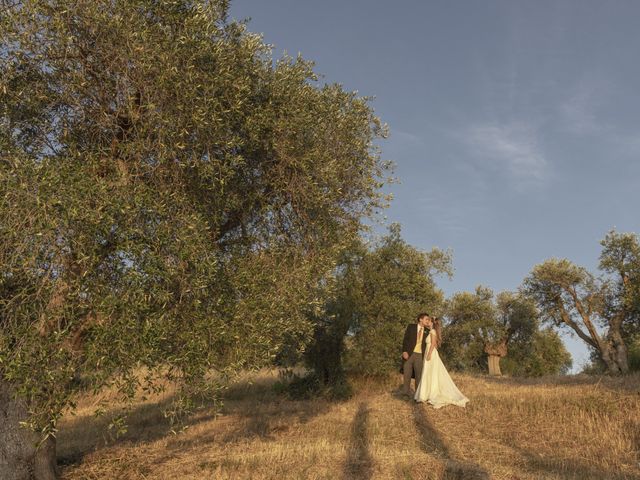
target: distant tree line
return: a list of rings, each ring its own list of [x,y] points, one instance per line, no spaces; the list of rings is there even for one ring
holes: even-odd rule
[[[436,275],[452,275],[452,254],[436,249],[423,253],[403,240],[398,226],[393,226],[388,235],[368,246],[359,241],[343,252],[337,266],[335,279],[321,314],[314,316],[315,336],[306,353],[306,361],[320,384],[343,383],[347,372],[362,375],[385,375],[395,370],[400,355],[399,344],[405,326],[421,311],[444,317],[444,335],[441,354],[451,370],[520,376],[537,376],[568,373],[573,361],[557,332],[565,329],[581,338],[591,349],[592,364],[586,370],[618,374],[640,369],[640,248],[637,234],[609,232],[602,242],[600,265],[603,274],[598,278],[567,260],[550,259],[534,267],[517,291],[495,293],[482,285],[473,292],[459,292],[447,299],[433,280]]]
[[[376,242],[365,246],[360,240],[344,252],[337,266],[335,279],[321,314],[314,316],[315,337],[305,354],[306,361],[322,384],[342,383],[347,372],[360,375],[385,375],[397,369],[400,361],[400,342],[407,323],[413,322],[420,311],[443,317],[445,323],[442,356],[451,369],[472,372],[487,372],[492,364],[491,373],[530,376],[564,373],[571,367],[571,358],[557,333],[550,328],[542,326],[540,314],[533,300],[522,292],[502,292],[496,296],[487,287],[478,287],[475,292],[460,292],[447,299],[435,281],[436,275],[453,275],[451,253],[435,248],[425,253],[403,241],[398,226],[392,226],[388,234]]]

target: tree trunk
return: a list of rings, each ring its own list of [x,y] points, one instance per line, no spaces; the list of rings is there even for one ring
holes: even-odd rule
[[[629,372],[628,358],[628,354],[626,344],[623,342],[617,344],[615,349],[616,353],[616,362],[619,368],[621,373],[625,374]]]
[[[19,422],[23,421],[29,416],[24,402],[19,399],[14,398],[12,388],[0,379],[0,480],[55,480],[57,476],[55,439],[50,437],[39,446],[41,438],[38,434],[20,426]]]
[[[625,374],[629,372],[628,359],[628,350],[624,339],[621,333],[622,323],[622,319],[614,319],[617,321],[612,321],[611,324],[610,333],[612,341],[612,347],[611,356],[619,368],[621,373]]]
[[[599,346],[600,355],[606,366],[609,374],[614,375],[620,374],[621,370],[616,358],[615,352],[613,348],[609,343],[601,342]]]
[[[488,355],[488,360],[489,374],[495,376],[501,376],[500,363],[500,359],[501,357],[497,355],[490,355],[492,354]]]
[[[500,358],[506,356],[508,351],[507,346],[507,341],[506,337],[495,343],[485,342],[484,348],[484,352],[488,355],[488,360],[489,374],[496,376],[501,376],[500,363]]]

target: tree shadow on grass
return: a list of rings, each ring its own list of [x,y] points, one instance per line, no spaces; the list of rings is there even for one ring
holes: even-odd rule
[[[278,433],[284,432],[292,426],[306,423],[316,416],[322,414],[332,408],[329,401],[295,401],[287,399],[285,395],[277,392],[273,389],[274,379],[268,379],[234,385],[223,394],[223,406],[219,411],[214,405],[205,405],[195,411],[178,426],[172,426],[165,414],[175,400],[175,396],[168,396],[156,402],[137,405],[129,410],[126,418],[127,432],[117,439],[111,438],[108,427],[112,417],[107,415],[101,417],[91,416],[80,416],[67,421],[58,435],[58,464],[64,468],[80,464],[86,455],[107,447],[149,443],[167,437],[167,455],[160,457],[158,463],[169,460],[177,451],[184,451],[213,443],[224,444],[258,437],[264,440],[273,440]],[[174,433],[184,428],[188,430],[202,423],[228,416],[235,420],[225,424],[225,428],[215,429],[205,435],[199,435],[195,438]]]
[[[373,460],[369,451],[369,434],[368,429],[369,409],[366,402],[361,402],[352,422],[350,432],[350,443],[347,450],[347,458],[344,467],[343,478],[346,480],[367,480],[371,478],[373,473]]]
[[[414,404],[413,408],[414,422],[420,436],[421,447],[424,452],[440,459],[444,465],[441,480],[488,480],[490,477],[487,471],[486,471],[476,464],[454,459],[448,447],[431,421],[423,404]]]
[[[58,466],[68,466],[79,464],[87,454],[108,446],[118,444],[148,442],[169,434],[171,428],[164,412],[174,401],[175,396],[170,396],[156,402],[139,405],[127,411],[126,416],[126,422],[127,428],[125,433],[117,437],[109,426],[116,414],[125,413],[125,409],[119,409],[100,416],[90,415],[79,416],[65,422],[57,435],[58,457]]]

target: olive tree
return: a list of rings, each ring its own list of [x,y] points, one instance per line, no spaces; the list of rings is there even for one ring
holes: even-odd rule
[[[343,297],[342,307],[349,316],[348,345],[346,360],[349,370],[362,375],[384,375],[397,369],[401,359],[401,346],[404,330],[409,323],[414,323],[418,313],[427,311],[435,314],[443,309],[444,294],[435,282],[435,276],[443,274],[452,276],[451,253],[435,248],[428,251],[422,251],[410,245],[403,239],[398,225],[392,225],[387,235],[372,245],[357,265],[349,295]]]
[[[512,375],[535,376],[565,372],[571,365],[571,358],[559,337],[553,332],[540,329],[539,314],[532,300],[520,293],[504,291],[494,296],[493,290],[479,285],[474,292],[460,292],[453,295],[448,301],[447,314],[447,325],[444,336],[443,353],[451,367],[465,370],[486,371],[487,364],[490,375],[502,375],[501,360],[505,360],[505,372]]]
[[[330,386],[343,384],[345,369],[354,375],[383,376],[397,369],[401,361],[401,343],[406,324],[414,322],[417,314],[424,311],[439,312],[443,307],[444,295],[435,282],[435,276],[441,274],[452,275],[451,253],[435,248],[426,252],[409,245],[402,239],[399,224],[390,225],[388,234],[367,244],[363,241],[354,242],[350,248],[344,251],[340,261],[337,265],[335,278],[323,310],[312,319],[316,325],[314,341],[306,353],[307,362],[322,383]]]
[[[347,336],[355,324],[360,323],[361,307],[360,301],[361,281],[360,269],[363,261],[369,252],[362,238],[358,238],[347,248],[343,251],[337,263],[335,274],[327,284],[324,296],[326,300],[322,308],[311,316],[314,326],[313,339],[304,353],[304,360],[311,373],[309,380],[315,380],[318,385],[310,385],[315,388],[320,386],[344,393],[350,390],[341,388],[347,384],[344,360]]]
[[[474,292],[457,292],[447,299],[446,308],[446,321],[443,327],[443,343],[441,347],[441,353],[449,368],[456,370],[479,371],[486,371],[487,365],[485,346],[487,342],[498,340],[502,331],[496,323],[497,312],[493,299],[493,290],[479,285]]]
[[[0,477],[6,479],[55,477],[55,424],[83,385],[97,389],[112,383],[130,398],[140,385],[153,385],[160,374],[180,380],[185,399],[196,393],[215,393],[215,385],[243,369],[268,364],[287,341],[305,343],[310,325],[308,312],[321,304],[323,279],[333,271],[338,253],[358,234],[363,216],[373,215],[386,202],[380,191],[388,167],[373,144],[385,131],[366,100],[335,85],[318,86],[311,64],[301,58],[273,60],[268,46],[242,24],[227,20],[225,0],[0,0],[0,411]]]
[[[524,290],[535,299],[544,317],[555,325],[568,328],[588,345],[605,365],[608,372],[612,374],[629,372],[627,344],[639,327],[638,290],[640,279],[640,248],[637,235],[610,231],[601,242],[602,248],[599,267],[606,274],[599,277],[565,259],[550,259],[534,267],[530,275],[525,279]]]
[[[600,243],[602,247],[599,266],[608,276],[605,280],[607,284],[609,295],[606,302],[606,313],[616,325],[615,331],[619,328],[620,337],[612,333],[612,341],[617,345],[621,340],[628,344],[633,343],[634,339],[640,339],[640,239],[636,233],[618,233],[612,229]]]

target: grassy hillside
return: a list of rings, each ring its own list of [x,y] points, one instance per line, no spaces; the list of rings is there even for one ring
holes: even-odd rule
[[[64,479],[280,479],[511,479],[640,479],[640,376],[621,378],[566,377],[525,380],[454,375],[455,382],[471,400],[466,410],[451,406],[437,411],[395,395],[399,376],[385,383],[363,382],[356,385],[356,395],[348,402],[332,403],[322,400],[292,401],[275,392],[271,385],[277,378],[274,372],[264,372],[229,390],[221,415],[203,409],[195,414],[184,431],[173,434],[161,412],[171,393],[136,404],[129,420],[129,433],[115,441],[106,439],[105,420],[91,415],[100,401],[113,402],[108,394],[80,399],[78,415],[65,419],[58,437]]]

